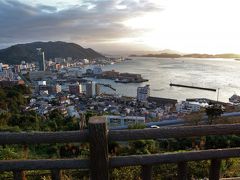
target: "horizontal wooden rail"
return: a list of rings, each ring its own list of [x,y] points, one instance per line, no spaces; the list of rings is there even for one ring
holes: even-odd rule
[[[90,163],[90,161],[86,159],[87,160],[71,159],[44,159],[40,160],[4,160],[0,161],[0,171],[12,171],[31,170],[43,170],[62,169],[89,169]]]
[[[177,163],[191,161],[207,160],[214,159],[223,159],[227,158],[240,157],[240,148],[231,148],[229,149],[216,149],[199,151],[185,152],[168,153],[164,154],[141,155],[123,156],[122,156],[110,158],[110,167],[113,168],[121,167],[126,166],[148,165],[151,165],[163,163]]]
[[[7,144],[26,144],[59,143],[82,142],[90,142],[90,159],[78,160],[80,159],[65,159],[19,160],[8,160],[0,161],[0,171],[14,171],[14,178],[23,180],[23,175],[20,179],[20,174],[24,175],[23,170],[52,170],[52,177],[56,179],[56,180],[61,179],[61,169],[90,169],[90,174],[93,179],[109,179],[109,168],[114,168],[128,166],[133,166],[142,165],[142,179],[151,179],[152,165],[167,163],[177,163],[179,167],[179,176],[185,177],[187,174],[187,161],[211,160],[210,179],[214,180],[214,177],[220,177],[220,171],[221,159],[237,157],[240,157],[240,148],[222,149],[186,152],[180,152],[146,155],[135,155],[129,156],[109,157],[108,152],[108,145],[109,141],[124,141],[146,139],[177,138],[191,137],[213,135],[223,135],[240,134],[240,124],[214,125],[197,126],[175,127],[152,129],[128,130],[107,130],[105,117],[94,117],[89,120],[89,130],[60,132],[28,132],[14,133],[4,132],[0,133],[0,145]]]
[[[210,125],[196,126],[174,127],[153,129],[121,130],[109,130],[108,135],[109,141],[123,141],[134,140],[147,139],[174,138],[178,138],[198,136],[217,135],[221,135],[240,134],[240,124],[228,124],[224,125]],[[87,142],[89,137],[88,130],[82,130],[80,131],[75,131],[53,132],[22,132],[18,133],[2,132],[0,134],[0,144],[31,144],[54,143],[59,143],[82,142]]]
[[[88,131],[86,130],[82,130],[80,131],[74,131],[54,132],[22,132],[18,133],[12,132],[1,132],[0,135],[0,144],[33,144],[52,143],[61,143],[80,142],[86,142],[88,139]]]
[[[229,149],[217,149],[197,151],[186,152],[166,153],[162,154],[142,155],[123,156],[115,157],[111,157],[109,160],[109,167],[114,168],[128,166],[147,165],[151,165],[163,163],[178,163],[190,161],[208,160],[213,159],[222,159],[229,158],[240,157],[240,148],[231,148]],[[0,161],[0,171],[9,171],[16,170],[14,171],[27,170],[33,170],[37,169],[41,170],[62,169],[89,169],[90,165],[90,160],[84,159],[85,160],[73,159],[44,159],[40,160],[4,160]]]
[[[210,125],[196,126],[174,127],[152,129],[122,130],[113,130],[109,131],[109,140],[112,141],[121,141],[136,140],[145,139],[176,138],[193,137],[197,136],[218,135],[223,135],[240,134],[240,124],[226,124],[222,125]]]
[[[123,141],[144,139],[173,138],[178,138],[198,136],[217,135],[221,135],[240,134],[240,124],[226,124],[222,125],[213,125],[193,126],[177,127],[161,128],[155,129],[119,130],[110,130],[108,134],[109,138],[109,141]],[[89,134],[87,129],[80,131],[75,131],[53,132],[33,132],[35,133],[23,132],[18,133],[2,132],[0,134],[0,144],[31,144],[54,143],[61,143],[80,142],[84,142],[88,141]]]

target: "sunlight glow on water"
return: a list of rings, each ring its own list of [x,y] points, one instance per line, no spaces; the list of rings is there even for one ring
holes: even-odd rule
[[[151,91],[151,95],[154,96],[168,98],[175,98],[179,100],[184,100],[187,98],[208,98],[216,100],[217,98],[217,92],[206,91],[202,90],[182,88],[178,87],[169,87],[170,82],[179,84],[190,85],[219,89],[219,100],[227,102],[229,97],[235,93],[240,94],[240,75],[239,71],[240,67],[240,62],[232,59],[198,59],[190,58],[192,59],[182,58],[171,59],[157,58],[138,58],[133,59],[132,61],[127,61],[117,64],[104,66],[102,70],[115,70],[121,72],[140,73],[144,78],[149,79],[149,82],[138,84],[122,84],[116,83],[110,80],[96,80],[98,81],[111,84],[116,89],[118,94],[130,96],[136,96],[136,90],[138,86],[143,86],[146,84],[150,84]],[[106,89],[103,91],[110,93],[110,91]]]

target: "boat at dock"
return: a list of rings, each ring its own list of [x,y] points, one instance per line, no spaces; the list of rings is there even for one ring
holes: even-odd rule
[[[120,83],[129,83],[131,82],[127,79],[117,79],[113,82]]]

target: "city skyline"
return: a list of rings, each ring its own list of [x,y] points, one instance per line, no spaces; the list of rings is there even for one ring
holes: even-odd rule
[[[171,49],[186,53],[240,53],[238,46],[240,39],[238,34],[240,27],[237,22],[237,19],[240,15],[238,9],[240,2],[236,0],[223,0],[219,1],[215,0],[198,0],[194,1],[190,0],[165,0],[161,1],[147,0],[73,0],[69,1],[63,0],[37,0],[33,2],[29,0],[0,0],[0,22],[2,27],[0,30],[0,48],[5,48],[14,44],[38,41],[64,41],[77,43],[86,47],[91,47],[103,53],[131,51],[156,51],[164,49]]]

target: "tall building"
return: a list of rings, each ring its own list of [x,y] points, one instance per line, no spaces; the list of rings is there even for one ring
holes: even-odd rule
[[[77,83],[71,84],[69,86],[69,91],[71,94],[75,94],[78,95],[82,93],[82,86],[83,85],[79,84],[79,82],[75,82]]]
[[[3,65],[4,64],[0,63],[0,72],[4,71],[3,70]]]
[[[14,72],[16,73],[20,73],[21,72],[20,65],[15,65],[14,68]],[[0,71],[1,73],[1,69],[0,67]]]
[[[95,95],[98,96],[100,95],[100,84],[96,83],[95,86]]]
[[[137,90],[137,100],[142,102],[146,102],[148,98],[150,95],[150,87],[151,86],[147,85],[143,87],[138,87]]]
[[[93,86],[92,82],[88,82],[86,85],[86,96],[89,97],[93,97]]]
[[[37,55],[37,60],[39,64],[39,70],[41,71],[45,71],[46,69],[45,59],[45,55],[41,48],[37,48],[37,52],[38,50]]]

